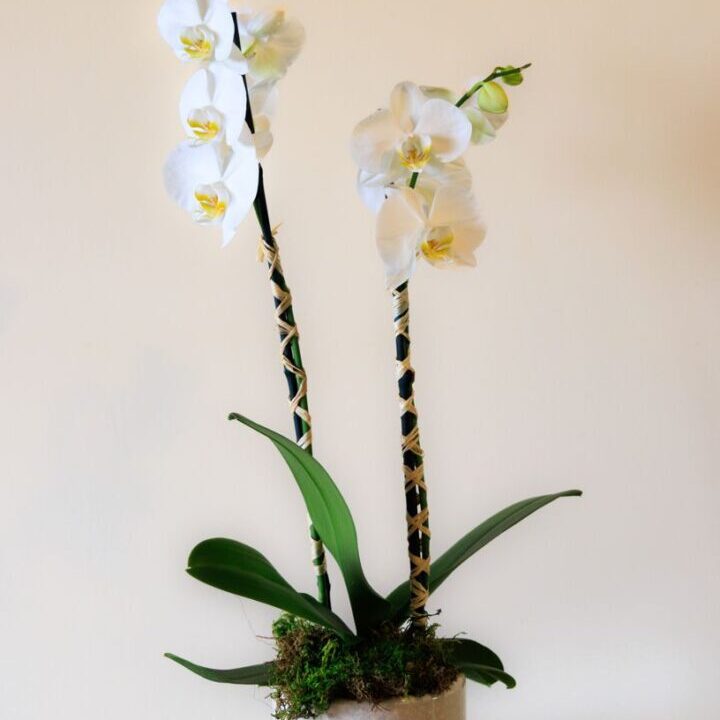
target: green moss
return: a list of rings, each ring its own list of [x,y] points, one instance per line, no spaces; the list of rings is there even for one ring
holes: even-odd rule
[[[273,632],[277,647],[276,665],[271,680],[273,688],[272,697],[276,704],[276,717],[280,720],[294,720],[314,717],[325,712],[333,700],[345,698],[374,703],[393,697],[438,694],[449,688],[457,677],[458,671],[447,660],[442,645],[435,637],[435,625],[423,631],[397,628],[389,625],[381,628],[373,635],[355,644],[344,643],[332,632],[301,619],[284,614],[274,623]]]

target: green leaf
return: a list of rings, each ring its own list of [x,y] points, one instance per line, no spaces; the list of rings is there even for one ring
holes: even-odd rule
[[[450,574],[479,550],[507,530],[541,508],[559,498],[579,496],[583,493],[577,489],[563,492],[535,497],[518,502],[495,514],[468,533],[447,551],[431,564],[429,580],[429,592],[434,592],[447,578]],[[409,610],[409,585],[403,582],[387,598],[393,609],[393,616],[406,617]]]
[[[229,419],[239,421],[270,439],[284,459],[292,473],[302,494],[313,524],[318,531],[327,548],[337,562],[345,581],[358,634],[363,636],[369,630],[390,617],[390,605],[369,585],[362,568],[359,553],[356,529],[351,513],[341,493],[323,466],[308,453],[291,440],[240,415],[233,413]]]
[[[340,618],[310,596],[296,591],[275,569],[262,554],[248,546],[233,540],[219,538],[204,541],[194,548],[189,557],[187,572],[193,577],[212,586],[286,611],[332,630],[348,641],[354,638],[353,634]]]
[[[472,640],[466,639],[451,639],[443,642],[450,662],[463,672],[467,678],[485,685],[491,685],[498,681],[503,682],[508,689],[515,687],[516,683],[513,677],[506,673],[498,656],[488,648]]]
[[[458,638],[443,639],[442,642],[445,650],[451,662],[456,663],[460,661],[471,661],[477,664],[482,665],[500,670],[504,670],[504,666],[498,655],[485,646],[473,640],[458,637]]]
[[[274,662],[268,662],[236,669],[218,670],[200,666],[170,653],[166,653],[165,656],[203,678],[215,682],[233,684],[266,686],[270,685],[269,674],[274,666]]]

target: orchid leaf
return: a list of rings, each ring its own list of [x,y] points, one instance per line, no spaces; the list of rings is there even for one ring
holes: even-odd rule
[[[194,548],[189,557],[187,572],[193,577],[216,588],[278,608],[333,630],[345,640],[352,640],[354,636],[351,631],[340,618],[309,595],[297,592],[275,569],[265,557],[253,548],[233,540],[218,538],[204,541]]]
[[[505,684],[508,689],[515,687],[516,683],[513,677],[506,673],[498,656],[490,649],[473,640],[459,638],[444,641],[444,646],[450,662],[465,674],[468,679],[489,686],[499,681]]]
[[[456,663],[460,661],[471,661],[477,664],[494,668],[498,670],[504,670],[504,666],[498,655],[490,649],[476,641],[465,638],[458,637],[441,640],[451,662]]]
[[[329,551],[338,563],[346,585],[358,634],[362,635],[391,616],[390,605],[369,585],[362,568],[359,553],[356,528],[348,506],[336,485],[322,465],[293,441],[240,415],[233,413],[229,417],[253,429],[271,440],[289,467],[303,496],[311,520]]]
[[[451,573],[478,551],[501,534],[530,515],[558,498],[579,496],[583,493],[577,489],[563,492],[534,497],[516,503],[495,514],[468,533],[447,551],[431,564],[429,579],[429,592],[434,592],[447,578]],[[410,592],[408,583],[402,583],[387,598],[393,609],[393,617],[406,618],[409,611],[409,602]]]
[[[170,653],[166,653],[165,656],[203,678],[218,683],[265,686],[270,684],[269,674],[274,666],[274,662],[269,662],[235,669],[219,670],[203,667]]]

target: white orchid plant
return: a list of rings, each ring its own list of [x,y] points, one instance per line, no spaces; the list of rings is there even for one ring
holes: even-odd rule
[[[280,261],[278,242],[270,218],[260,162],[272,145],[271,123],[277,100],[277,85],[299,53],[305,37],[302,26],[279,9],[264,12],[232,11],[225,0],[166,0],[158,16],[159,31],[180,60],[196,67],[180,97],[180,121],[186,137],[169,155],[164,172],[168,194],[198,223],[220,229],[223,245],[233,240],[241,223],[253,208],[262,234],[262,256],[268,267],[295,437],[294,441],[235,413],[229,416],[268,438],[283,456],[307,506],[318,599],[292,588],[262,554],[241,542],[222,538],[203,541],[190,554],[187,571],[191,576],[217,588],[267,604],[326,630],[347,649],[372,642],[380,628],[391,626],[416,638],[430,632],[427,606],[430,595],[462,563],[504,531],[557,498],[581,494],[576,489],[530,498],[500,511],[463,536],[440,557],[431,561],[427,490],[413,386],[415,374],[410,362],[409,305],[408,285],[420,259],[441,269],[472,266],[486,232],[472,191],[472,180],[463,158],[470,146],[491,142],[507,119],[509,102],[505,87],[519,85],[528,65],[497,67],[487,76],[470,82],[466,93],[402,82],[392,89],[388,108],[374,112],[358,124],[351,139],[351,153],[358,167],[357,187],[362,200],[376,215],[376,241],[393,301],[410,576],[386,596],[371,587],[361,566],[355,524],[337,485],[312,454],[312,436],[307,387],[291,296]],[[442,639],[447,661],[471,679],[487,685],[500,681],[511,688],[515,683],[495,653],[471,639]],[[168,654],[194,673],[217,682],[274,686],[276,661],[232,670],[214,670]],[[354,628],[332,611],[325,547],[335,559],[350,598]],[[310,706],[303,709],[311,716],[324,709]]]

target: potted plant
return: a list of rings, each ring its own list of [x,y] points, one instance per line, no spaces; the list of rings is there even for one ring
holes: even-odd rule
[[[355,523],[337,484],[313,454],[307,384],[291,296],[282,268],[276,234],[271,223],[260,162],[272,144],[270,123],[279,81],[300,50],[304,36],[301,25],[280,11],[232,13],[225,0],[166,0],[159,14],[159,30],[181,60],[200,66],[189,80],[180,101],[181,122],[188,138],[171,153],[164,170],[168,193],[201,224],[220,228],[224,243],[231,241],[241,221],[253,207],[262,235],[262,255],[268,267],[295,437],[294,441],[235,412],[228,417],[268,439],[280,453],[307,507],[318,598],[294,589],[263,554],[243,542],[219,537],[202,542],[190,552],[186,572],[203,583],[282,610],[272,629],[277,652],[274,660],[239,669],[215,670],[168,653],[169,658],[209,681],[267,686],[277,718],[396,718],[461,720],[465,718],[464,680],[515,687],[496,652],[471,639],[443,636],[427,608],[430,595],[463,563],[504,531],[558,498],[581,495],[576,489],[519,501],[486,519],[431,561],[429,509],[410,355],[409,282],[419,259],[439,268],[470,266],[485,234],[471,190],[471,178],[462,158],[469,145],[491,141],[507,117],[508,99],[504,86],[520,85],[526,67],[499,66],[459,96],[447,89],[402,82],[393,89],[388,109],[379,110],[357,124],[350,147],[359,168],[358,188],[363,201],[377,213],[377,242],[392,299],[410,575],[385,595],[369,584],[361,564]],[[353,623],[333,613],[325,549],[335,558],[350,600]]]

